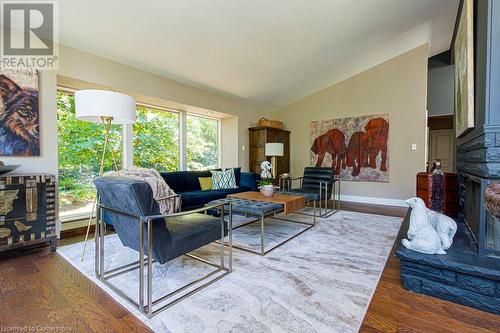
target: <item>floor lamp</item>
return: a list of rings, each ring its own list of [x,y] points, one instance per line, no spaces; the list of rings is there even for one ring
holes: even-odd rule
[[[80,90],[75,92],[75,104],[76,118],[83,121],[102,124],[104,129],[104,143],[100,161],[99,178],[103,175],[105,162],[109,143],[111,124],[117,124],[122,125],[135,123],[136,117],[136,106],[135,99],[127,95],[112,91],[98,90]],[[88,223],[81,261],[83,261],[89,234],[96,209],[96,204],[98,199],[96,193],[96,197],[92,206],[92,211]],[[109,149],[115,170],[118,171],[118,166],[113,151]]]
[[[266,143],[265,146],[265,155],[267,156],[271,156],[272,174],[273,179],[276,179],[278,175],[276,174],[277,172],[276,157],[280,157],[284,155],[284,144],[282,143]]]

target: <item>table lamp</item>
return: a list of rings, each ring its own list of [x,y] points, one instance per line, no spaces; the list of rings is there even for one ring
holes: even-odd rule
[[[120,93],[112,91],[100,90],[80,90],[75,92],[75,115],[78,120],[95,123],[102,123],[104,128],[104,144],[100,162],[99,177],[103,176],[104,164],[108,147],[111,125],[116,124],[122,125],[135,123],[136,117],[136,103],[133,97]],[[89,233],[97,201],[97,194],[96,196],[88,224],[82,256],[82,262],[84,257]],[[113,151],[111,150],[111,155],[115,169],[118,171],[118,167],[116,161]]]
[[[265,146],[265,155],[267,156],[271,156],[272,174],[273,179],[277,176],[276,173],[277,168],[276,163],[276,157],[280,157],[284,155],[284,147],[283,143],[266,143]]]

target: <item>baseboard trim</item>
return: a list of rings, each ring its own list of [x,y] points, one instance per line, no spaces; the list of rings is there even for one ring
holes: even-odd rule
[[[340,197],[341,201],[346,201],[364,203],[371,204],[386,205],[391,206],[408,207],[408,206],[405,201],[405,200],[385,198],[371,197],[356,196],[348,195],[341,195]]]

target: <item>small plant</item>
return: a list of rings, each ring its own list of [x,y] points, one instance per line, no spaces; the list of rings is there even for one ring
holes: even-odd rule
[[[272,180],[270,179],[262,179],[258,181],[258,185],[260,186],[273,185]]]

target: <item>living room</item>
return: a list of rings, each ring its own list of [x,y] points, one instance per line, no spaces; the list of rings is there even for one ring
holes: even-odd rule
[[[498,145],[499,103],[500,5],[495,0],[319,1],[187,1],[153,2],[75,0],[60,2],[2,1],[1,138],[0,290],[2,331],[147,332],[210,332],[214,331],[283,332],[500,332],[500,224],[498,213],[500,199]]]

